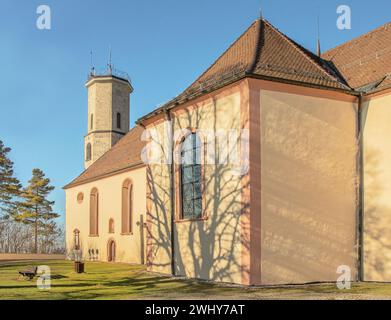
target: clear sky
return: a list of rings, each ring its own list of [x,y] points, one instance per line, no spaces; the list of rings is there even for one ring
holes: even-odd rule
[[[56,201],[55,209],[64,216],[65,206],[65,196],[62,187],[83,171],[83,138],[87,128],[87,99],[84,85],[90,64],[90,50],[94,51],[94,62],[97,67],[104,67],[108,59],[108,48],[111,44],[114,66],[129,73],[135,90],[131,97],[131,123],[160,104],[177,95],[206,68],[259,16],[259,8],[262,3],[264,16],[283,32],[309,49],[316,50],[316,21],[319,13],[322,49],[326,50],[371,30],[391,20],[391,2],[387,0],[289,0],[165,0],[82,0],[0,0],[0,139],[13,149],[11,157],[14,162],[17,176],[25,183],[29,178],[34,167],[42,168],[56,188],[51,197]],[[52,29],[43,31],[36,28],[36,8],[42,4],[50,5],[52,13]],[[341,4],[350,5],[352,12],[352,29],[341,31],[336,26],[337,16],[336,9]]]

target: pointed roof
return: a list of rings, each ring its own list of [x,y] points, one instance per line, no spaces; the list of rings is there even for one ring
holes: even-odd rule
[[[370,32],[328,51],[322,55],[323,58],[330,61],[340,72],[351,87],[356,89],[376,83],[385,79],[387,74],[391,73],[391,22],[390,22]]]
[[[260,19],[255,21],[216,61],[213,65],[204,72],[185,92],[195,90],[201,85],[205,86],[210,82],[214,81],[225,74],[241,72],[262,76],[266,76],[329,87],[347,89],[335,72],[331,67],[320,58],[291,39],[286,36],[264,19]]]
[[[63,188],[66,189],[95,180],[99,178],[103,178],[109,175],[119,173],[136,167],[143,166],[144,164],[141,159],[142,148],[146,145],[141,139],[141,136],[143,132],[143,127],[137,126],[132,129],[122,138],[108,151],[104,154],[81,174],[70,183]]]
[[[163,109],[185,102],[206,92],[214,90],[247,76],[253,76],[273,80],[280,80],[305,85],[344,90],[350,90],[345,81],[331,65],[282,33],[265,19],[257,19],[224,53],[181,94],[158,109],[142,118],[139,121],[154,115]]]

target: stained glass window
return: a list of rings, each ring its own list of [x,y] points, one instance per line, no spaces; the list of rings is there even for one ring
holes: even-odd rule
[[[202,179],[201,156],[201,142],[199,137],[195,132],[186,137],[181,146],[181,178],[182,212],[182,219],[197,219],[202,217]]]

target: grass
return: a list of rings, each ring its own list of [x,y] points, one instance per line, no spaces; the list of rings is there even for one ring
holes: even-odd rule
[[[391,284],[367,283],[353,284],[351,290],[338,290],[334,284],[307,285],[297,286],[288,286],[268,288],[246,288],[214,284],[190,280],[177,279],[159,276],[146,272],[144,267],[124,264],[114,264],[95,262],[86,262],[86,273],[78,274],[73,271],[73,261],[42,261],[33,263],[27,262],[0,264],[0,299],[43,299],[47,300],[58,299],[377,299],[391,299]],[[51,269],[51,289],[41,290],[36,287],[36,278],[33,281],[18,279],[18,270],[32,264],[37,265],[48,265]]]

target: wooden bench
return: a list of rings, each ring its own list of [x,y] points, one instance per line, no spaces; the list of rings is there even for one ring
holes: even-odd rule
[[[21,270],[20,269],[19,274],[24,277],[28,277],[31,281],[37,274],[37,269],[39,268],[32,266],[28,266],[30,267],[26,267],[26,269]]]

